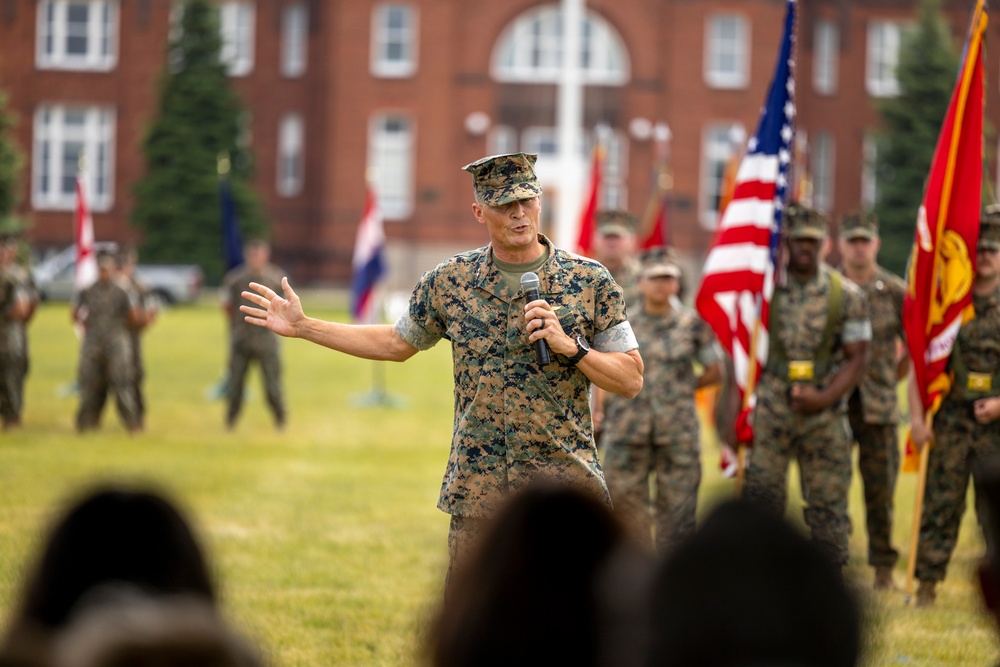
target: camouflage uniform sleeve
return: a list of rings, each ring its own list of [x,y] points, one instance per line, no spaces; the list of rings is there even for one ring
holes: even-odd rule
[[[606,268],[601,267],[597,280],[596,291],[595,328],[597,332],[591,344],[594,349],[603,352],[627,352],[638,348],[638,344],[631,326],[626,318],[626,308],[623,288],[614,279]]]
[[[445,334],[447,325],[442,314],[438,312],[434,305],[434,293],[436,281],[436,271],[429,271],[423,275],[411,294],[408,310],[397,319],[395,326],[397,332],[403,340],[419,350],[426,350],[434,346]]]
[[[842,337],[843,344],[850,344],[863,341],[870,341],[872,337],[872,328],[870,319],[868,302],[860,288],[849,281],[845,280],[843,284],[844,294],[844,315]]]

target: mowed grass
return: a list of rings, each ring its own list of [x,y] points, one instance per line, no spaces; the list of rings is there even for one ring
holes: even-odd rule
[[[289,426],[276,433],[264,403],[256,369],[249,377],[250,394],[237,430],[224,431],[222,402],[210,397],[226,359],[226,327],[218,306],[210,302],[164,312],[145,337],[149,413],[146,433],[129,438],[109,404],[102,432],[79,437],[72,429],[77,400],[63,391],[74,376],[79,346],[71,329],[66,304],[44,304],[30,328],[31,361],[24,429],[0,436],[0,620],[6,620],[27,566],[35,559],[47,527],[68,500],[98,481],[121,480],[153,484],[179,501],[202,538],[220,583],[224,611],[268,652],[273,664],[290,667],[324,665],[418,665],[421,634],[441,595],[446,562],[447,517],[435,507],[448,452],[452,419],[451,360],[445,343],[402,364],[382,364],[354,359],[299,341],[283,341]],[[959,547],[934,610],[917,610],[904,605],[902,593],[863,597],[869,622],[867,665],[983,665],[995,662],[998,653],[993,628],[981,612],[972,576],[983,545],[971,510],[963,525]],[[870,586],[860,484],[852,488],[852,564],[848,572],[860,589]],[[733,483],[718,476],[716,444],[706,436],[702,512],[734,492]],[[905,556],[908,551],[914,480],[906,474],[898,485],[895,542]],[[390,394],[405,403],[400,407],[359,407],[359,403],[374,386],[380,373]],[[307,311],[322,318],[344,320],[343,304],[315,294],[306,299]],[[799,521],[801,502],[793,488],[790,515]],[[896,577],[902,585],[906,560],[900,560]]]

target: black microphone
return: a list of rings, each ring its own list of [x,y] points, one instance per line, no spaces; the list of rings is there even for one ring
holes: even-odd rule
[[[538,276],[533,272],[526,272],[521,276],[520,283],[527,302],[531,302],[540,299],[540,292],[539,294],[540,282]],[[538,364],[542,366],[548,365],[551,361],[549,348],[545,339],[538,339],[534,344]]]

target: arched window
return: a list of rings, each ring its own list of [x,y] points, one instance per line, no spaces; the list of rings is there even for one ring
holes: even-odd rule
[[[502,82],[543,83],[549,84],[559,82],[563,39],[562,19],[559,5],[551,4],[538,7],[519,15],[502,33],[494,49],[491,70],[495,79]],[[594,85],[623,85],[629,79],[629,62],[623,40],[612,26],[594,12],[586,11],[584,16],[580,60],[584,83]]]

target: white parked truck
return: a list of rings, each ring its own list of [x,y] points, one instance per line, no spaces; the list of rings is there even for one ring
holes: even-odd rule
[[[154,265],[138,264],[135,270],[135,278],[149,289],[154,298],[165,305],[193,302],[199,297],[203,281],[203,272],[199,265]],[[69,300],[73,294],[76,257],[75,246],[70,246],[43,259],[32,268],[32,275],[43,300]],[[96,243],[96,249],[115,248],[114,244]]]

